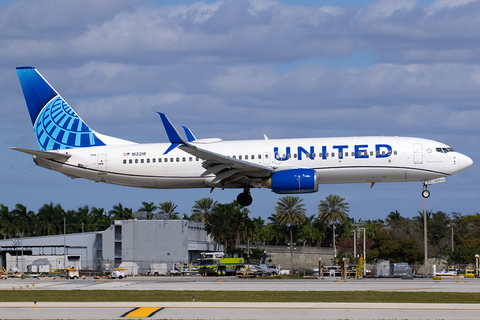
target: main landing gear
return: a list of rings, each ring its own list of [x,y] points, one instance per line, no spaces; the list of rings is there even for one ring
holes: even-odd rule
[[[250,206],[253,200],[251,194],[250,196],[250,192],[249,188],[245,188],[243,193],[240,193],[237,197],[237,202],[242,206]]]
[[[422,196],[425,198],[428,198],[430,196],[430,192],[427,189],[427,184],[424,183],[423,186]]]

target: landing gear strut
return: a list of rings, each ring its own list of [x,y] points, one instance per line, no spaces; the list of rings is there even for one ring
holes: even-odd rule
[[[430,192],[427,190],[427,186],[424,182],[423,188],[422,195],[424,198],[428,198],[430,196]]]
[[[243,193],[240,193],[237,197],[237,202],[242,206],[250,206],[253,200],[251,195],[250,194],[250,190],[247,188],[245,188]]]

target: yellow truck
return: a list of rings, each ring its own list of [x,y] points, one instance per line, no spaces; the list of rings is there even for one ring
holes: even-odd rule
[[[225,258],[223,252],[208,252],[206,253],[201,253],[202,257],[197,260],[197,271],[203,276],[210,276],[214,275],[219,276],[236,275],[241,268],[245,266],[244,258]]]

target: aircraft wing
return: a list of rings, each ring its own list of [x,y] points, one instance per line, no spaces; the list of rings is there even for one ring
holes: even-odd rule
[[[173,144],[163,153],[166,154],[177,147],[182,150],[194,156],[204,160],[202,164],[206,171],[201,176],[206,176],[213,173],[216,177],[211,181],[214,183],[219,183],[224,184],[245,178],[249,179],[252,178],[269,177],[275,170],[271,167],[236,159],[200,148],[184,140],[179,134],[167,117],[163,113],[159,113],[170,141]]]
[[[65,161],[68,159],[72,156],[71,154],[59,153],[52,151],[43,151],[27,149],[22,148],[10,147],[9,149],[15,150],[21,152],[29,154],[36,157],[41,158],[52,160]]]

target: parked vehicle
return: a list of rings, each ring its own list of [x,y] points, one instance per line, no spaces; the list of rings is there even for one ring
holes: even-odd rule
[[[202,253],[202,258],[197,260],[197,269],[199,273],[203,276],[215,275],[220,276],[232,275],[236,275],[237,271],[241,268],[245,266],[244,258],[224,258],[224,252],[208,252],[206,253]]]
[[[125,268],[114,268],[112,272],[111,277],[113,279],[121,279],[125,278]]]
[[[79,277],[79,273],[77,269],[71,268],[66,268],[66,278],[69,279],[78,279]]]

